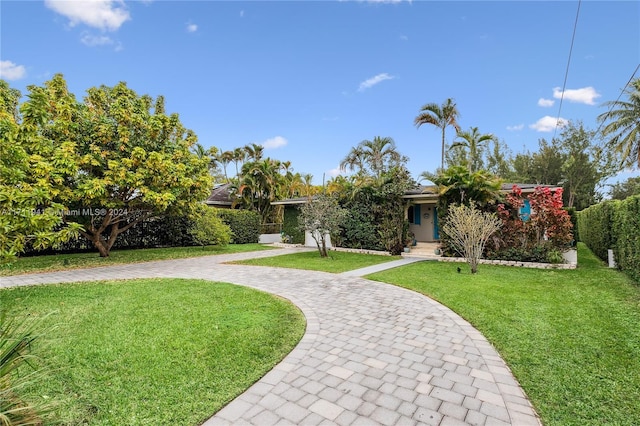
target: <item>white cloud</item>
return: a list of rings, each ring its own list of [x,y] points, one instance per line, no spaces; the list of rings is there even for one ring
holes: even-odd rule
[[[268,139],[261,143],[262,146],[266,149],[275,149],[284,146],[288,144],[288,142],[284,137],[280,136],[276,136],[276,137]]]
[[[529,125],[530,128],[540,132],[549,132],[553,131],[557,127],[564,127],[568,122],[568,120],[561,118],[557,118],[549,116],[546,116],[539,119],[536,123]]]
[[[551,99],[540,98],[538,101],[538,106],[545,107],[550,107],[554,105],[555,101]]]
[[[4,61],[0,61],[0,77],[7,80],[17,80],[23,78],[26,74],[26,68],[22,65],[18,65],[8,60]]]
[[[363,91],[376,85],[386,80],[390,80],[396,78],[393,76],[391,76],[387,73],[381,73],[364,81],[360,83],[358,91]]]
[[[72,27],[80,23],[103,30],[115,31],[125,22],[131,18],[123,0],[79,0],[75,1],[63,0],[45,0],[45,5],[56,12],[68,18]]]
[[[403,41],[407,41],[409,40],[408,36],[404,35],[400,35],[399,39]]]
[[[186,28],[187,32],[192,33],[196,32],[198,30],[198,26],[197,24],[189,23]]]
[[[518,131],[523,129],[524,128],[524,124],[517,124],[519,125],[508,126],[505,128],[509,131]]]
[[[564,90],[564,97],[561,88],[557,87],[553,89],[553,97],[557,99],[563,98],[570,101],[570,102],[587,104],[588,105],[595,105],[595,99],[601,96],[593,87],[590,86],[585,88]]]
[[[327,171],[326,170],[326,175],[330,176],[331,177],[335,177],[341,174],[342,172],[342,170],[338,167],[335,168]]]
[[[86,33],[82,35],[81,40],[82,43],[88,46],[98,46],[111,45],[115,43],[110,37],[102,35],[100,36],[95,36],[91,34]]]

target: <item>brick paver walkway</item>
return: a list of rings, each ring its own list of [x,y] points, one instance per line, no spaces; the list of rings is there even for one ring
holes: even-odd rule
[[[303,311],[307,321],[306,333],[298,345],[283,361],[245,392],[213,416],[205,425],[250,424],[260,425],[281,424],[307,425],[326,424],[353,425],[452,425],[456,424],[489,425],[541,425],[526,396],[497,352],[477,330],[449,309],[422,295],[395,286],[369,281],[351,274],[330,274],[320,272],[221,264],[226,261],[288,253],[296,249],[280,249],[271,251],[215,256],[0,278],[0,287],[91,280],[160,277],[197,278],[228,282],[257,288],[289,299]]]

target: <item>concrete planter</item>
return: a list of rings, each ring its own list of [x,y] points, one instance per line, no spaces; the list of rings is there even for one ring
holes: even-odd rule
[[[577,249],[570,249],[562,253],[563,258],[565,263],[573,265],[578,265]]]

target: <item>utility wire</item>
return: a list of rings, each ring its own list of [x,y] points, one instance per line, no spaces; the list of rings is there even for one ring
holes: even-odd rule
[[[569,71],[572,53],[573,48],[575,39],[576,32],[580,9],[581,4],[581,0],[579,0],[576,15],[571,42],[569,54],[566,68],[562,90],[559,105],[558,115],[555,126],[554,131],[553,139],[555,139],[559,123],[564,95],[565,90]]]

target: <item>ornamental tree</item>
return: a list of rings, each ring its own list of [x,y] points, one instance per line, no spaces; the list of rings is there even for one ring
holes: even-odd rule
[[[4,80],[0,80],[0,260],[8,261],[13,259],[26,249],[27,244],[39,249],[53,246],[77,236],[80,228],[79,224],[61,227],[63,220],[61,212],[66,210],[65,204],[52,201],[69,169],[73,168],[67,145],[53,146],[42,144],[42,154],[34,153],[31,148],[40,145],[41,141],[37,134],[32,133],[28,127],[21,125],[18,107],[20,94],[16,89],[11,89]]]
[[[58,74],[42,87],[29,86],[28,99],[21,108],[23,119],[22,126],[35,142],[27,148],[32,155],[49,158],[51,152],[61,151],[64,161],[52,160],[47,171],[51,173],[62,166],[62,171],[51,194],[51,200],[66,205],[62,220],[70,227],[82,226],[81,234],[92,242],[102,257],[106,257],[120,234],[144,220],[169,212],[188,214],[207,195],[212,183],[208,170],[208,159],[199,157],[190,150],[197,144],[196,135],[182,125],[177,114],[166,115],[163,96],[159,96],[155,101],[148,95],[140,96],[122,82],[113,87],[102,86],[89,89],[83,103],[77,102],[68,90],[63,76]]]
[[[305,204],[301,206],[298,218],[300,228],[305,231],[309,232],[315,241],[321,257],[327,257],[326,236],[337,235],[340,230],[340,226],[348,212],[339,205],[337,198],[328,195],[322,194],[310,200]]]
[[[478,264],[484,250],[485,245],[491,236],[493,234],[501,228],[501,221],[497,218],[495,214],[481,211],[474,206],[469,207],[465,205],[459,205],[455,204],[450,206],[448,211],[447,220],[442,227],[442,232],[448,236],[448,241],[457,251],[463,255],[469,265],[472,274],[477,273]]]

